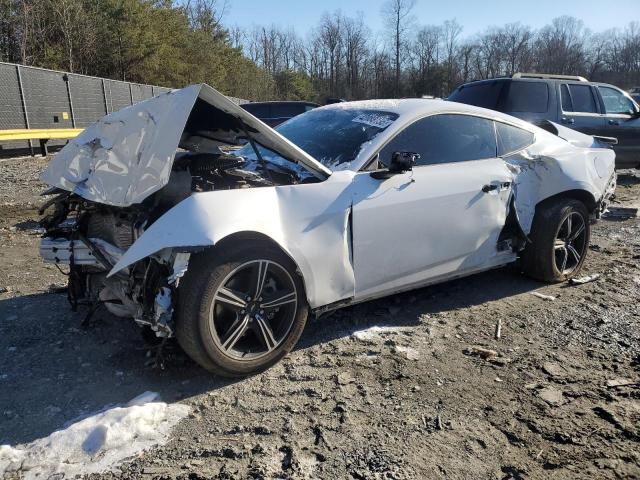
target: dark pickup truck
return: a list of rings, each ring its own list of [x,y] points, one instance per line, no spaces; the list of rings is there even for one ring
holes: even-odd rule
[[[614,86],[607,84],[588,82],[585,78],[554,75],[530,74],[517,74],[510,78],[500,78],[471,82],[460,86],[449,96],[448,100],[474,105],[499,111],[518,117],[535,124],[548,120],[561,124],[587,134],[608,137],[615,137],[619,142],[614,146],[617,168],[640,168],[640,108],[629,94]]]

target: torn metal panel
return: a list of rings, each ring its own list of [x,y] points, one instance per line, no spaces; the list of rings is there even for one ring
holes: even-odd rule
[[[238,143],[246,131],[262,145],[303,166],[318,178],[323,179],[330,175],[330,170],[315,160],[299,148],[208,85],[195,85],[161,95],[108,115],[85,130],[58,153],[40,177],[45,183],[73,192],[89,200],[115,206],[128,206],[139,203],[168,183],[176,151],[183,144],[196,151],[207,151],[217,145]]]
[[[570,191],[588,192],[596,203],[612,193],[606,188],[614,175],[613,168],[615,157],[613,150],[606,148],[592,148],[593,138],[576,132],[575,138],[588,137],[588,141],[581,139],[588,147],[578,147],[540,130],[538,141],[526,149],[505,158],[505,162],[513,173],[514,179],[513,187],[518,218],[525,235],[530,232],[536,207],[540,202],[555,195]]]

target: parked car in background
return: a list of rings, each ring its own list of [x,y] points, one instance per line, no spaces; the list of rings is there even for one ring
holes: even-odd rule
[[[298,115],[318,107],[319,105],[313,102],[293,101],[270,101],[268,102],[254,102],[242,104],[241,107],[268,125],[274,127]]]
[[[84,131],[51,160],[41,177],[55,195],[43,207],[41,254],[46,261],[69,268],[69,299],[72,305],[103,306],[116,315],[131,318],[160,337],[176,336],[183,349],[205,369],[227,376],[245,375],[268,368],[289,352],[302,334],[307,317],[345,306],[506,265],[521,259],[523,272],[542,281],[561,282],[578,275],[587,257],[591,222],[603,212],[615,187],[614,152],[595,138],[548,122],[546,131],[503,113],[445,101],[416,99],[349,102],[314,109],[272,130],[208,85],[195,85],[150,99],[109,115]],[[231,154],[220,152],[219,145],[242,145]]]
[[[640,87],[635,87],[631,89],[630,88],[629,92],[632,98],[635,102],[640,104]]]
[[[617,168],[640,168],[640,108],[628,93],[612,85],[590,82],[581,77],[539,74],[525,74],[519,73],[510,78],[500,78],[471,82],[460,86],[449,96],[449,100],[491,109],[510,114],[535,124],[539,124],[546,120],[556,122],[586,134],[607,137],[614,137],[619,141],[615,147]]]

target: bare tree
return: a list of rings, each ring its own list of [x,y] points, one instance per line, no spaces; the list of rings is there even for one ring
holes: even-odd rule
[[[393,33],[393,39],[395,70],[395,92],[396,96],[400,96],[400,87],[401,65],[402,61],[401,56],[405,49],[405,44],[408,30],[414,22],[414,18],[410,15],[416,3],[416,0],[387,0],[382,9],[382,13],[387,27]]]
[[[233,48],[239,49],[243,49],[246,38],[245,32],[240,26],[236,25],[227,30],[230,43]]]
[[[222,20],[229,8],[229,4],[228,0],[188,0],[184,8],[188,12],[189,18],[193,28],[215,37],[219,37],[223,31],[222,24]]]
[[[517,72],[530,69],[531,65],[531,52],[532,42],[534,35],[531,29],[518,23],[512,23],[504,26],[503,31],[503,38],[506,55],[507,67],[505,71],[506,75],[512,75]]]
[[[368,30],[365,26],[362,19],[362,14],[356,19],[348,18],[344,20],[344,41],[346,65],[346,93],[348,98],[358,98],[361,94],[361,78],[365,64],[366,58],[368,54],[367,41]]]
[[[564,16],[553,19],[552,23],[541,30],[537,36],[536,47],[537,67],[538,71],[562,74],[581,74],[585,71],[586,63],[584,24],[574,17]]]
[[[337,95],[337,87],[342,66],[341,62],[343,45],[342,30],[344,20],[340,12],[334,12],[332,15],[326,14],[322,16],[319,27],[318,38],[321,49],[321,54],[324,60],[326,69],[328,69],[329,91],[330,95]]]
[[[442,38],[442,32],[440,27],[436,26],[427,26],[420,29],[411,45],[411,67],[410,71],[412,78],[413,89],[416,94],[421,95],[427,93],[437,93],[433,91],[433,80],[437,75],[437,69]]]

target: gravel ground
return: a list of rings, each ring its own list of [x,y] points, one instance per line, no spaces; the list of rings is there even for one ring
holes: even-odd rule
[[[582,285],[544,285],[521,276],[515,268],[505,268],[346,309],[310,322],[297,349],[278,365],[263,374],[239,381],[222,380],[202,371],[174,346],[169,347],[165,370],[151,367],[147,350],[133,323],[100,312],[86,328],[80,325],[84,313],[72,313],[61,290],[66,278],[54,267],[41,264],[37,254],[36,208],[43,185],[36,180],[44,159],[0,160],[0,442],[14,445],[43,437],[80,415],[95,412],[107,404],[124,402],[147,390],[158,391],[165,401],[189,404],[193,412],[175,428],[167,445],[149,451],[99,478],[343,478],[366,479],[440,478],[507,479],[536,478],[640,478],[640,218],[608,218],[596,224],[584,275],[599,274],[598,280]],[[625,207],[640,206],[640,177],[630,172],[621,176],[616,198]],[[495,340],[496,322],[502,322],[502,338]]]

